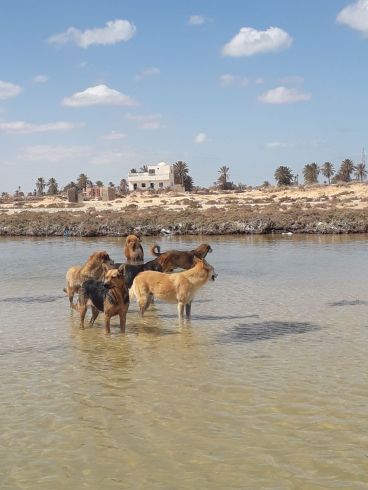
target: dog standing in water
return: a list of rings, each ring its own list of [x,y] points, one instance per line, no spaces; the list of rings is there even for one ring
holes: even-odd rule
[[[110,257],[106,251],[98,251],[91,255],[83,266],[73,266],[69,268],[66,274],[66,286],[63,290],[68,296],[71,308],[73,308],[73,302],[74,294],[78,292],[83,282],[89,279],[93,279],[98,280],[102,279],[105,271],[104,266],[109,267],[112,263]]]
[[[196,292],[200,288],[210,279],[214,280],[216,276],[214,268],[203,259],[199,259],[194,257],[194,267],[183,272],[169,274],[152,271],[141,272],[134,280],[131,290],[131,297],[136,297],[142,317],[154,297],[165,302],[172,303],[177,303],[179,320],[182,320],[184,316],[184,306],[185,308],[186,318],[189,319],[191,315],[191,305]]]
[[[139,262],[143,262],[144,258],[144,255],[140,237],[133,234],[127,236],[124,249],[124,253],[126,258],[129,263]]]
[[[177,268],[188,269],[192,268],[195,264],[195,258],[204,259],[208,253],[212,253],[212,249],[210,245],[203,243],[198,246],[197,248],[190,251],[171,250],[161,253],[160,246],[156,244],[151,247],[151,253],[157,257],[157,259],[165,272],[170,272]]]
[[[106,270],[104,281],[98,281],[91,279],[84,282],[81,287],[79,293],[79,310],[81,321],[81,328],[84,328],[84,321],[88,306],[91,305],[92,309],[92,316],[90,322],[90,326],[94,326],[93,325],[100,312],[104,312],[104,324],[106,333],[110,333],[110,321],[113,316],[119,315],[120,319],[120,329],[124,333],[126,322],[126,316],[129,306],[129,293],[124,281],[123,266],[118,269],[112,269]],[[73,308],[78,309],[76,305]]]

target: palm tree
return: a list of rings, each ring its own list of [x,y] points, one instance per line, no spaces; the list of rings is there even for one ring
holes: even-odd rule
[[[43,177],[39,177],[36,182],[35,185],[36,185],[37,193],[40,197],[41,196],[44,194],[44,188],[46,187],[46,183],[44,178]]]
[[[217,182],[221,190],[226,190],[228,186],[228,181],[230,174],[230,168],[225,165],[223,165],[218,171],[219,176]]]
[[[50,178],[48,182],[47,183],[48,191],[46,192],[50,195],[56,195],[58,192],[58,186],[57,182],[55,178]]]
[[[146,165],[144,165],[140,167],[140,172],[148,172],[148,166]]]
[[[276,170],[274,176],[274,177],[276,181],[279,186],[286,185],[290,185],[294,182],[294,177],[290,168],[286,166],[279,166]]]
[[[185,176],[188,175],[189,171],[187,163],[182,161],[178,161],[173,165],[174,169],[174,177],[175,183],[180,184],[184,187],[184,184]]]
[[[70,182],[70,183],[66,185],[63,189],[63,192],[67,192],[68,190],[68,189],[72,188],[76,188],[77,186],[77,184],[73,181]]]
[[[82,173],[81,173],[78,178],[77,181],[77,185],[80,190],[86,190],[87,185],[89,180],[86,174]]]
[[[321,170],[322,175],[328,179],[328,184],[332,183],[331,182],[331,177],[334,175],[335,171],[333,164],[330,162],[326,162],[322,165]]]
[[[306,164],[303,169],[303,174],[305,183],[308,184],[314,184],[318,182],[318,179],[319,169],[316,163],[311,163],[313,164]]]
[[[347,182],[351,181],[351,175],[353,172],[355,168],[353,161],[350,159],[344,159],[340,166],[339,173],[339,177],[341,181]]]
[[[97,180],[99,181],[96,181],[96,186],[101,187],[103,187],[104,184],[103,183],[101,180]]]
[[[137,172],[136,168],[132,168],[131,170],[130,168],[130,173],[137,173]]]
[[[127,181],[123,178],[124,179],[121,179],[119,186],[119,192],[123,194],[127,194],[129,189]]]
[[[367,174],[366,165],[363,163],[359,163],[355,168],[355,172],[354,174],[359,181],[360,179],[361,183],[366,178]]]
[[[110,181],[108,185],[110,187],[115,187],[115,184],[114,183]]]

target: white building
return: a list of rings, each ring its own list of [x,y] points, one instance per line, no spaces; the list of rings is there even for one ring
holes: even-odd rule
[[[137,171],[137,172],[128,172],[128,181],[129,191],[142,190],[154,189],[175,188],[174,177],[174,170],[173,165],[167,164],[165,162],[161,162],[156,165],[148,166],[148,171],[146,172]]]

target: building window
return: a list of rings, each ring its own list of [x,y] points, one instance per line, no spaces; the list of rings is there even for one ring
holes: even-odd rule
[[[148,172],[149,174],[154,175],[155,173],[155,169],[149,169]]]
[[[142,183],[141,186],[143,188],[147,187],[146,186],[146,183]]]
[[[154,183],[151,182],[150,184],[150,188],[153,189],[154,189]]]
[[[159,184],[159,188],[163,188],[163,182],[160,182]]]
[[[134,190],[138,189],[137,188],[137,184],[135,182],[133,185]]]

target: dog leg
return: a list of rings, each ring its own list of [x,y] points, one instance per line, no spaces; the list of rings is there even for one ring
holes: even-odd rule
[[[105,328],[105,333],[108,334],[110,333],[110,317],[105,314],[105,320],[104,324]]]
[[[178,302],[178,316],[179,320],[182,320],[184,316],[184,303],[180,302]]]
[[[126,320],[126,315],[127,311],[125,308],[124,310],[120,310],[119,314],[120,322],[120,326],[121,332],[125,332]]]
[[[99,310],[94,306],[92,304],[92,316],[89,323],[90,327],[92,327],[99,314]]]
[[[85,317],[87,310],[87,305],[83,304],[85,305],[80,305],[79,308],[81,324],[81,328],[84,329],[84,323]],[[76,310],[76,305],[75,308]]]
[[[189,303],[185,305],[186,318],[189,319],[191,318],[191,305],[193,304]]]

